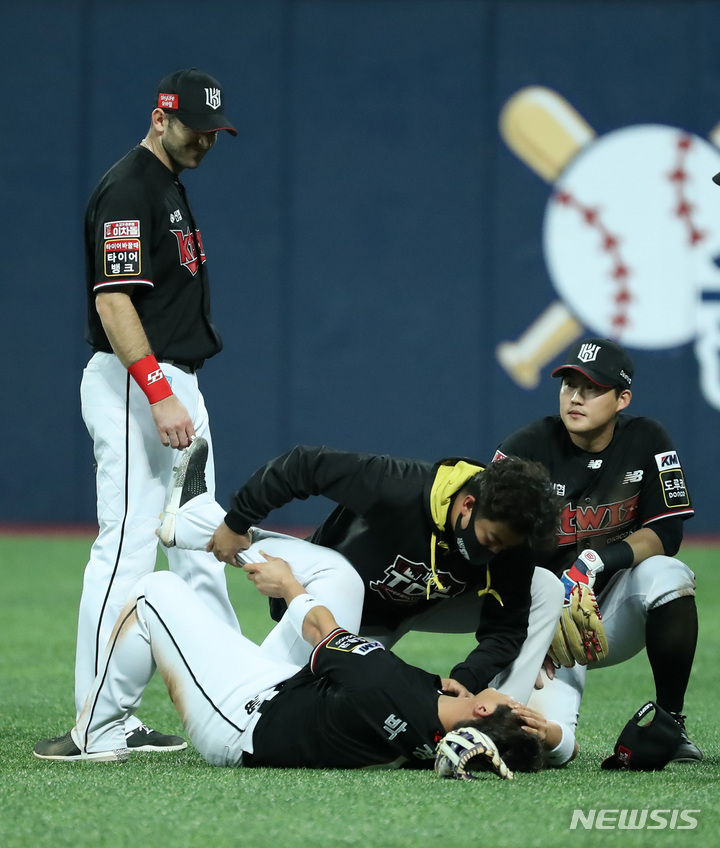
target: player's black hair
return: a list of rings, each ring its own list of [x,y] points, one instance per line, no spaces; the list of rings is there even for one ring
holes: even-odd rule
[[[512,771],[527,772],[537,772],[543,768],[544,760],[542,745],[539,737],[522,729],[518,719],[507,705],[498,705],[494,712],[484,717],[473,720],[459,722],[455,729],[463,727],[473,727],[485,734],[494,741],[503,760]]]
[[[461,492],[476,497],[479,515],[484,518],[506,524],[531,544],[544,545],[556,535],[564,502],[554,491],[547,469],[541,463],[512,456],[508,456],[494,461],[481,472],[476,473],[462,488]]]

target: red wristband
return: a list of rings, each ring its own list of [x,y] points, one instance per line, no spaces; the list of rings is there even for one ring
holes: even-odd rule
[[[149,354],[129,367],[128,371],[147,397],[151,405],[173,394],[172,390],[154,355]]]

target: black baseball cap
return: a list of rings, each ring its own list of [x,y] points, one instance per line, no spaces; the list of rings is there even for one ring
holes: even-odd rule
[[[589,338],[578,342],[568,350],[565,363],[552,372],[552,377],[562,377],[567,370],[578,371],[596,384],[604,388],[619,387],[627,390],[631,387],[634,368],[632,360],[627,352],[618,344],[610,340],[602,338]]]
[[[682,741],[682,731],[671,715],[651,700],[639,709],[620,734],[612,755],[601,762],[601,769],[661,770],[670,762]]]
[[[197,132],[211,132],[226,129],[232,136],[237,136],[237,132],[224,114],[223,107],[223,92],[221,84],[214,78],[195,68],[176,71],[162,79],[158,86],[155,107],[174,115],[187,127]]]
[[[720,171],[719,173],[715,175],[712,179],[717,185],[720,185]]]

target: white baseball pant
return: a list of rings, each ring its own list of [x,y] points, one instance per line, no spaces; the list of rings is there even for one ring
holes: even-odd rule
[[[84,371],[81,389],[83,419],[93,440],[97,471],[97,509],[99,528],[85,571],[78,623],[75,690],[76,710],[80,712],[96,675],[109,636],[120,612],[138,580],[155,569],[158,540],[156,533],[173,482],[173,466],[179,461],[180,453],[161,444],[146,397],[114,354],[95,353]],[[224,567],[209,553],[171,548],[167,551],[169,568],[189,583],[212,611],[230,626],[238,630],[237,618],[228,597]],[[214,490],[214,472],[208,416],[196,376],[163,362],[161,367],[171,384],[173,391],[191,415],[197,435],[207,439],[211,452],[206,473],[209,492]],[[126,729],[131,730],[141,722],[134,718]]]
[[[262,704],[277,694],[275,687],[295,674],[300,666],[279,661],[215,615],[183,579],[172,573],[163,571],[148,575],[138,582],[122,610],[113,630],[97,675],[71,735],[82,752],[94,753],[125,748],[125,727],[141,701],[144,691],[154,672],[158,668],[188,735],[199,752],[213,766],[241,766],[243,751],[253,753],[252,732],[261,712]]]
[[[345,557],[331,549],[291,536],[251,527],[253,544],[237,557],[245,563],[264,562],[261,552],[284,559],[291,567],[295,577],[309,593],[330,609],[339,625],[352,633],[359,633],[364,596],[364,585],[359,575]],[[192,499],[179,510],[175,522],[175,548],[204,549],[216,528],[222,523],[226,513],[209,492]],[[261,647],[280,659],[303,665],[310,659],[311,647],[297,632],[286,616],[269,632]]]
[[[244,562],[262,561],[260,550],[288,561],[298,581],[332,611],[337,621],[348,630],[376,640],[390,648],[409,631],[448,633],[474,633],[478,625],[481,597],[471,592],[447,600],[404,620],[395,630],[360,626],[364,593],[363,581],[350,563],[340,554],[330,549],[289,536],[252,528],[253,545],[240,555]],[[495,677],[490,684],[525,704],[530,697],[540,669],[553,637],[565,594],[561,582],[549,570],[535,568],[532,584],[532,597],[527,636],[518,656],[509,668]],[[215,530],[224,519],[225,512],[208,493],[191,500],[178,511],[175,526],[175,540],[178,547],[204,548]],[[285,616],[262,643],[279,658],[302,664],[309,658],[311,648],[298,636]]]
[[[633,568],[619,571],[597,598],[608,643],[608,654],[605,659],[583,666],[576,664],[570,668],[561,667],[555,671],[555,678],[551,680],[542,672],[543,688],[533,692],[529,705],[540,712],[548,719],[559,723],[563,729],[564,741],[570,751],[570,740],[574,738],[578,722],[580,706],[585,686],[587,671],[619,664],[638,654],[645,646],[646,619],[649,611],[678,598],[695,595],[695,580],[693,572],[682,561],[666,556],[652,556]]]

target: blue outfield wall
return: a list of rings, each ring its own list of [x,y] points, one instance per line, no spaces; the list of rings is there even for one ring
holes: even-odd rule
[[[6,211],[0,325],[0,358],[5,364],[0,522],[88,523],[94,519],[93,453],[79,413],[79,381],[87,360],[81,219],[94,182],[147,131],[156,82],[170,70],[195,64],[224,82],[228,113],[241,135],[223,137],[198,171],[183,175],[203,234],[213,286],[214,316],[225,338],[225,350],[200,373],[213,424],[221,503],[263,461],[301,442],[435,459],[453,453],[489,459],[500,439],[532,418],[555,412],[557,384],[548,375],[568,341],[580,335],[613,335],[629,346],[637,364],[632,412],[662,418],[673,435],[699,512],[687,530],[704,534],[720,532],[713,494],[720,453],[720,189],[710,179],[720,168],[720,52],[720,2],[708,0],[555,0],[274,0],[204,1],[2,0],[0,186]],[[321,518],[328,506],[319,499],[285,508],[278,521],[307,525]]]

